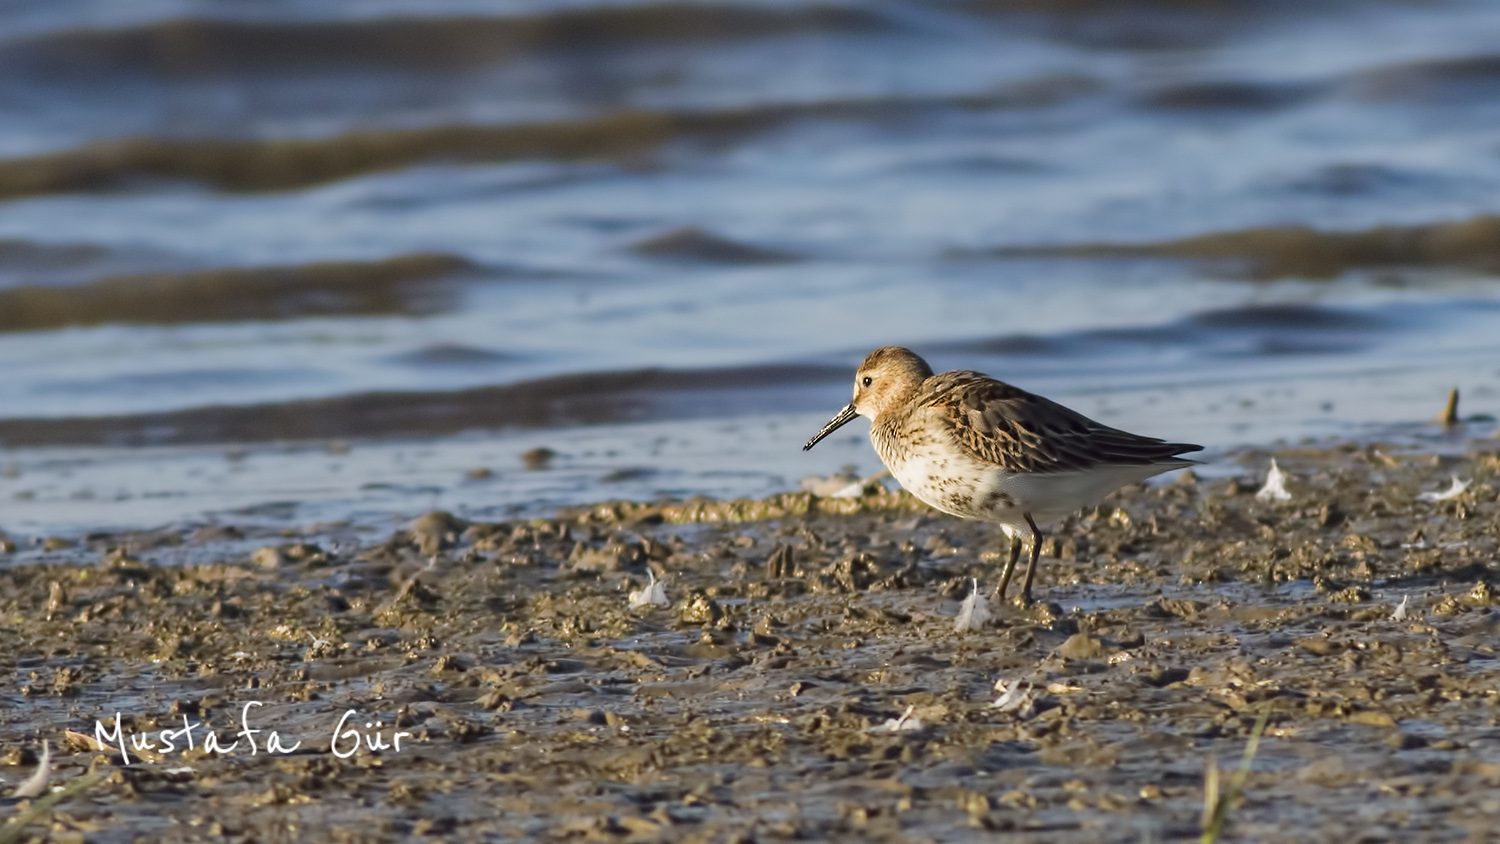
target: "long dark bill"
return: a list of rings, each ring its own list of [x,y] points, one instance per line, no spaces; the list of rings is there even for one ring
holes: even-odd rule
[[[857,414],[854,403],[852,402],[846,406],[815,435],[805,444],[803,451],[808,450],[839,428],[856,418]]]

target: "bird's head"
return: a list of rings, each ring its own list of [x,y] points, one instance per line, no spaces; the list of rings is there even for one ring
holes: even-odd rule
[[[922,358],[905,348],[897,346],[884,346],[869,354],[857,370],[854,381],[853,400],[847,405],[804,446],[804,450],[810,449],[820,441],[858,416],[874,419],[891,407],[900,404],[932,374],[932,370]]]

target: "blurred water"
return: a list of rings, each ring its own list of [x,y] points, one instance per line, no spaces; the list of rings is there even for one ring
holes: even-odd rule
[[[433,459],[414,469],[445,507],[529,509],[619,495],[758,494],[795,485],[797,474],[876,462],[855,436],[802,456],[796,447],[845,400],[852,365],[878,344],[910,344],[941,368],[976,368],[1055,397],[1111,424],[1222,449],[1286,438],[1365,435],[1432,417],[1451,386],[1464,389],[1466,412],[1495,412],[1500,292],[1500,6],[1486,2],[968,3],[286,2],[37,2],[0,7],[0,469],[0,527],[24,533],[178,519],[279,498],[304,502],[288,519],[335,518],[340,509],[405,514],[430,504],[387,458],[420,442]],[[611,459],[563,461],[550,480],[520,472],[516,454],[537,442],[577,455],[607,440]],[[334,469],[289,458],[330,439],[355,443]],[[218,470],[232,444],[265,475]],[[499,480],[467,485],[465,470],[494,463]],[[176,468],[153,497],[144,466]],[[601,480],[621,468],[647,468],[628,484]],[[1305,228],[1267,239],[1262,227]]]

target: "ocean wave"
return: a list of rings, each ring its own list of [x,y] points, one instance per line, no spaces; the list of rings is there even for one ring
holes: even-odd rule
[[[953,250],[955,257],[1156,258],[1186,259],[1210,263],[1216,273],[1265,279],[1291,278],[1332,279],[1352,270],[1379,268],[1442,268],[1500,272],[1500,216],[1480,215],[1468,219],[1410,226],[1390,225],[1355,231],[1326,231],[1304,226],[1261,227],[1212,233],[1153,243],[1097,243],[1000,247],[984,250]]]
[[[240,140],[139,137],[100,142],[53,153],[0,159],[0,200],[61,193],[109,190],[145,178],[192,181],[229,192],[286,191],[432,161],[503,162],[523,159],[604,160],[637,163],[674,142],[702,140],[720,145],[776,129],[798,120],[895,121],[946,111],[1036,107],[1078,94],[1086,88],[1072,80],[1032,80],[986,92],[952,97],[853,97],[819,101],[697,110],[626,109],[588,118],[504,125],[446,125],[412,129],[359,130],[327,137]]]
[[[878,31],[888,26],[878,13],[849,6],[766,6],[693,3],[654,3],[637,5],[605,5],[510,16],[392,16],[335,20],[250,21],[203,17],[174,19],[105,29],[79,28],[50,32],[9,41],[0,52],[0,68],[9,74],[47,80],[49,84],[111,76],[141,77],[160,81],[262,75],[284,76],[333,71],[387,71],[429,73],[462,73],[530,56],[667,44],[727,42],[805,33]]]
[[[0,332],[35,331],[72,326],[112,323],[135,324],[167,324],[286,319],[313,316],[431,313],[450,304],[447,285],[462,274],[477,272],[477,266],[462,258],[438,254],[414,254],[367,262],[323,262],[293,266],[226,268],[177,273],[163,272],[111,277],[72,286],[24,286],[0,290]]]
[[[439,436],[480,429],[534,428],[701,416],[712,404],[703,401],[703,394],[842,382],[850,376],[848,368],[807,364],[783,364],[691,370],[650,369],[561,375],[513,384],[442,392],[380,392],[244,406],[214,406],[167,412],[98,417],[0,419],[0,443],[7,447],[73,445],[173,445],[362,438]],[[689,394],[686,401],[673,401],[673,395]]]

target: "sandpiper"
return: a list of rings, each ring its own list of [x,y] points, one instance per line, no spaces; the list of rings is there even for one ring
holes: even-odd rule
[[[1196,463],[1177,455],[1202,450],[1200,445],[1167,442],[1105,426],[1059,404],[974,371],[950,371],[935,375],[924,359],[903,347],[888,346],[872,351],[856,372],[853,400],[805,444],[805,451],[859,415],[871,419],[870,440],[884,463],[901,485],[932,507],[955,516],[997,522],[1012,540],[1009,557],[996,592],[1002,600],[1023,546],[1022,530],[1029,532],[1031,547],[1021,601],[1028,603],[1043,536],[1036,522],[1053,520],[1095,504],[1121,486]]]

